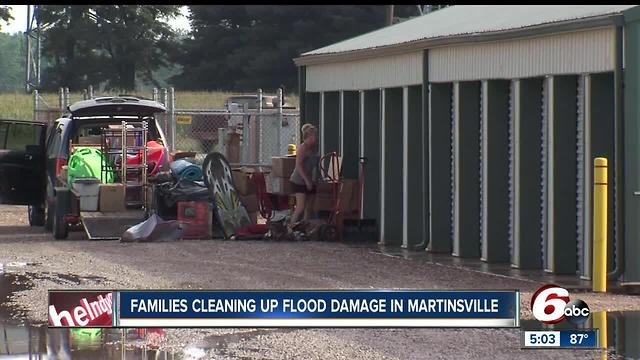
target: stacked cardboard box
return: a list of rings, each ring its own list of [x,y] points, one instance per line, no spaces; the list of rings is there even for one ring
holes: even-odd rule
[[[359,195],[358,180],[344,179],[341,184],[325,183],[320,183],[318,186],[318,191],[315,198],[314,205],[314,211],[333,211],[336,207],[334,196],[334,186],[340,201],[339,207],[342,213],[348,216],[357,211],[358,207],[358,199]]]
[[[253,224],[256,224],[259,211],[259,206],[257,194],[257,188],[254,181],[251,177],[252,171],[246,168],[241,168],[233,171],[234,184],[239,195],[241,202],[247,211]]]
[[[289,180],[290,177],[295,167],[296,158],[293,156],[288,156],[284,157],[272,157],[272,169],[270,183],[271,181],[271,187],[270,192],[278,194],[287,195],[293,193],[293,187]]]
[[[114,183],[112,184],[100,184],[99,191],[99,208],[101,212],[121,212],[126,210],[125,201],[125,189],[123,184],[119,183]]]

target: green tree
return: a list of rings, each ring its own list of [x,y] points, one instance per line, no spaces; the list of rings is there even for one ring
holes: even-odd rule
[[[49,26],[45,33],[44,54],[52,59],[53,66],[45,71],[44,85],[48,88],[56,88],[62,86],[79,89],[91,84],[103,83],[107,88],[129,91],[135,89],[137,75],[146,82],[157,83],[153,72],[161,67],[170,65],[167,59],[167,53],[174,46],[175,34],[167,22],[178,15],[180,6],[176,5],[43,5],[40,9],[40,22]]]
[[[25,53],[24,34],[20,33],[12,34],[0,33],[0,80],[0,92],[10,92],[19,91],[24,88],[25,74]]]
[[[258,88],[272,89],[283,85],[288,89],[297,88],[297,72],[292,59],[305,52],[365,33],[385,26],[385,7],[376,5],[324,5],[320,6],[298,5],[279,6],[273,5],[218,5],[212,6],[199,5],[190,7],[191,35],[171,55],[184,68],[183,72],[170,80],[176,87],[184,89],[219,89],[243,91],[252,91]],[[396,5],[398,15],[419,14],[416,5]]]
[[[2,28],[2,22],[8,22],[11,20],[13,20],[13,18],[10,12],[10,8],[6,6],[0,6],[0,31]]]

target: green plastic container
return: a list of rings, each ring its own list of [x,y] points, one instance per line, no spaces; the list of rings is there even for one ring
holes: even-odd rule
[[[101,175],[101,166],[106,159],[99,149],[88,147],[78,147],[74,153],[71,156],[68,163],[68,168],[67,183],[72,185],[75,178],[88,177],[93,177],[99,179],[104,183],[114,183],[114,175],[112,166],[108,166],[106,171]]]

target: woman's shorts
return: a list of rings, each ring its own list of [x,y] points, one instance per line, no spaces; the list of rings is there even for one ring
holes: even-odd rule
[[[309,191],[306,186],[307,185],[300,185],[293,182],[290,182],[294,193],[314,194],[317,192],[317,188],[315,184],[313,186],[311,190]]]

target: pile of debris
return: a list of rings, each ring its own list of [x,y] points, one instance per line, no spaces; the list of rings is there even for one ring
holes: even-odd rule
[[[234,179],[240,179],[222,154],[215,152],[207,155],[201,167],[193,161],[194,153],[182,153],[174,154],[169,171],[159,172],[148,179],[152,188],[151,195],[151,216],[143,222],[127,230],[120,240],[124,242],[134,242],[167,241],[181,239],[210,239],[216,237],[223,237],[227,239],[263,239],[268,232],[267,224],[258,224],[258,202],[255,185],[240,181],[240,188],[236,187]]]

